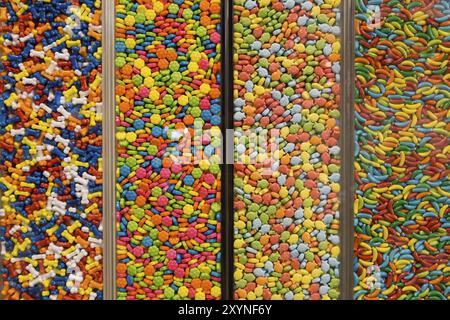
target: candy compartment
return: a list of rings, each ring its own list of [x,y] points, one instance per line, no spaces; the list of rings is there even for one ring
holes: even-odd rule
[[[450,49],[450,1],[367,1],[357,0],[356,5],[355,27],[356,35],[356,53],[355,64],[356,76],[355,105],[355,202],[354,299],[448,299],[450,294],[449,242],[450,212],[448,135],[450,80],[448,65]]]
[[[221,124],[221,1],[165,1],[147,2],[128,0],[116,2],[116,136],[118,153],[117,164],[117,299],[186,299],[215,300],[221,297]]]
[[[0,8],[2,22],[0,47],[3,54],[0,72],[0,170],[2,174],[0,178],[2,209],[0,216],[0,239],[2,250],[0,272],[3,283],[2,296],[7,299],[102,299],[102,161],[101,14],[100,1],[81,0],[76,3],[67,1],[49,2],[1,1]]]
[[[245,1],[235,0],[233,9],[234,45],[234,96],[235,154],[234,197],[235,299],[261,299],[270,300],[335,299],[339,298],[340,276],[340,205],[341,109],[340,105],[341,85],[341,1]]]

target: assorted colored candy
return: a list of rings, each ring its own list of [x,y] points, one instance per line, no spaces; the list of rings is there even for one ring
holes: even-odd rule
[[[339,298],[340,276],[339,200],[340,188],[340,65],[341,57],[340,0],[233,0],[234,55],[234,139],[235,147],[234,200],[234,298],[250,300],[326,300]],[[221,298],[221,36],[221,0],[116,0],[116,64],[117,215],[117,299],[181,299],[212,300]],[[1,298],[8,299],[102,299],[102,52],[101,0],[14,0],[0,2],[0,259]],[[354,258],[354,299],[450,299],[450,148],[449,144],[450,90],[450,0],[357,0],[355,18],[356,36]]]
[[[0,194],[1,198],[0,221],[0,278],[3,283],[2,298],[14,300],[23,299],[102,299],[102,152],[101,27],[101,1],[87,0],[70,1],[66,0],[38,1],[13,0],[0,2],[0,49],[2,56],[0,63]]]
[[[421,299],[442,300],[450,298],[450,266],[449,262],[450,246],[450,155],[449,137],[450,77],[449,63],[450,47],[450,0],[440,0],[402,1],[398,0],[357,0],[356,5],[356,93],[355,116],[356,121],[355,166],[356,191],[354,204],[355,226],[354,299]]]
[[[340,0],[297,1],[291,0],[234,0],[234,96],[235,160],[234,197],[235,299],[261,300],[335,299],[339,298],[339,233],[340,149],[339,145],[340,61]]]
[[[221,59],[220,0],[151,0],[118,0],[116,7],[116,59],[117,141],[118,145],[117,174],[117,299],[182,299],[211,300],[221,298],[221,227],[220,158],[221,136],[220,73]]]

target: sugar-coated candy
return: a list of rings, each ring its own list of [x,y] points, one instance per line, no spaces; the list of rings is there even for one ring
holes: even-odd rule
[[[116,4],[116,65],[117,141],[118,147],[117,172],[117,299],[137,300],[142,299],[172,300],[177,299],[213,300],[221,298],[221,229],[220,156],[221,136],[220,74],[221,50],[220,42],[221,0],[166,0],[162,1],[118,0]]]
[[[340,136],[339,118],[340,86],[340,0],[299,1],[283,0],[234,0],[234,99],[235,153],[234,202],[235,298],[251,300],[302,300],[337,299],[339,295],[339,262],[340,256],[339,233],[340,150],[338,141]]]
[[[102,45],[101,4],[100,0],[63,0],[41,1],[16,0],[0,2],[3,23],[0,27],[0,124],[0,241],[2,261],[0,268],[0,278],[3,283],[2,298],[10,300],[59,299],[102,299],[102,104],[101,71]]]
[[[450,168],[449,143],[450,71],[448,66],[450,50],[450,0],[390,1],[357,0],[356,5],[356,56],[355,60],[356,78],[355,119],[355,186],[354,216],[355,236],[354,253],[354,299],[416,300],[420,299],[445,300],[450,299],[450,208]]]

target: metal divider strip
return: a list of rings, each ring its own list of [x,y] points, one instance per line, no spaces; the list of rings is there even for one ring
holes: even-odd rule
[[[116,275],[116,235],[115,212],[115,191],[116,181],[115,177],[116,165],[115,119],[115,84],[114,61],[115,51],[114,47],[115,37],[115,1],[109,0],[102,0],[102,19],[103,31],[102,35],[103,47],[102,65],[103,77],[103,246],[104,250],[103,255],[103,276],[104,300],[116,300],[116,287],[115,283]]]
[[[341,254],[340,285],[340,300],[352,300],[353,292],[353,192],[354,178],[353,174],[354,152],[354,44],[354,1],[350,0],[344,0],[342,4],[341,17],[342,33],[342,50],[341,54],[342,58],[341,99],[341,126],[342,130],[341,141],[341,179],[342,183],[341,187],[340,222]]]
[[[234,148],[232,131],[233,127],[233,109],[232,105],[233,101],[233,23],[232,19],[233,5],[233,0],[222,0],[222,63],[222,115],[222,150],[223,154],[221,195],[222,203],[222,242],[221,246],[222,254],[222,300],[232,300],[234,288],[234,254],[233,250],[234,232],[233,185],[233,172],[234,170],[232,161]],[[227,140],[230,136],[232,141]]]

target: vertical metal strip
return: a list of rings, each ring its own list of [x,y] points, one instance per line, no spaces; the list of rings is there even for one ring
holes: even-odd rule
[[[233,147],[228,147],[233,144],[233,137],[232,133],[233,125],[232,105],[233,99],[233,49],[232,45],[233,39],[233,28],[232,13],[233,1],[229,0],[222,0],[222,60],[223,64],[222,69],[222,127],[223,139],[222,143],[223,147],[222,184],[221,190],[222,194],[222,244],[221,248],[222,252],[222,299],[227,300],[233,300],[234,283],[233,279],[234,269],[233,239],[234,221],[233,198],[233,163],[229,160],[233,158]]]
[[[103,241],[104,251],[103,265],[104,297],[105,300],[116,300],[115,274],[116,266],[116,249],[115,204],[115,166],[116,158],[115,135],[115,100],[114,89],[115,85],[114,66],[114,58],[115,52],[114,48],[115,8],[115,1],[109,0],[104,0],[102,3],[102,15],[103,31],[102,35],[103,47],[102,67],[103,75],[103,181],[103,227],[104,237]]]
[[[342,132],[341,139],[342,165],[341,169],[342,179],[340,214],[341,228],[340,226],[341,248],[341,267],[340,280],[341,292],[340,299],[345,300],[351,300],[353,295],[353,196],[354,174],[353,170],[354,156],[354,59],[354,23],[353,19],[354,5],[354,1],[350,0],[344,0],[342,4],[341,18],[342,30],[342,56],[341,95],[341,112],[342,120],[341,124]]]

